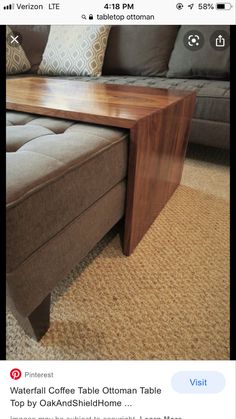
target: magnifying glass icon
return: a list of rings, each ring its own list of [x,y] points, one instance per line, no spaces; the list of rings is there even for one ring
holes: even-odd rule
[[[86,20],[86,15],[84,14],[82,14],[81,18],[82,16],[82,19]]]

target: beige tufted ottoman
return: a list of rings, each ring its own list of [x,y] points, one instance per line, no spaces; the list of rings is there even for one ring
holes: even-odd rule
[[[50,293],[55,286],[94,246],[123,216],[125,199],[125,182],[127,167],[127,146],[128,134],[126,130],[85,124],[15,112],[7,112],[7,119],[7,295],[9,304],[14,314],[27,333],[40,339],[49,327]]]

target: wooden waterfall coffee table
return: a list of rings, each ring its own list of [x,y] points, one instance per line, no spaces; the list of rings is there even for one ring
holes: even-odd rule
[[[125,128],[129,130],[130,134],[128,173],[123,250],[125,255],[130,255],[180,183],[191,120],[195,103],[195,92],[160,89],[155,88],[121,85],[103,84],[92,82],[81,82],[74,80],[65,80],[53,78],[31,77],[7,79],[7,96],[6,109],[11,110],[67,119],[101,125]]]

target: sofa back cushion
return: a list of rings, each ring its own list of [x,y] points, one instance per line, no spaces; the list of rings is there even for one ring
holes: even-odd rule
[[[77,76],[100,76],[101,74],[106,46],[110,28],[110,26],[96,25],[85,25],[81,26],[77,25],[70,25],[56,26],[52,25],[50,31],[47,44],[43,56],[43,58],[38,70],[38,74],[46,75]]]
[[[30,72],[37,73],[38,68],[41,62],[44,50],[47,43],[50,27],[49,25],[10,25],[10,28],[14,31],[20,33],[22,38],[22,47],[31,65],[31,69]]]
[[[179,27],[177,26],[163,26],[125,25],[123,26],[113,26],[110,32],[104,61],[103,74],[120,75],[155,76],[165,76],[168,69],[169,58],[175,42],[176,37]]]
[[[6,74],[9,75],[23,73],[28,71],[31,67],[31,65],[25,54],[25,53],[21,45],[15,46],[14,42],[10,42],[15,36],[10,27],[8,25],[6,28]]]
[[[192,78],[225,79],[225,80],[229,79],[230,65],[230,48],[222,49],[224,48],[213,48],[212,43],[217,37],[216,33],[222,33],[229,37],[230,31],[229,26],[218,25],[216,26],[212,25],[202,26],[197,25],[193,26],[187,25],[189,26],[182,25],[177,36],[174,48],[171,55],[169,65],[169,70],[166,77],[183,78]],[[186,34],[190,33],[194,33],[195,30],[199,32],[203,37],[203,46],[197,50],[191,50],[184,45],[184,39]]]

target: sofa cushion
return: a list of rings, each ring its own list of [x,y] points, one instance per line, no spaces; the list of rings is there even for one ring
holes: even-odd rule
[[[217,50],[211,46],[210,40],[211,36],[214,32],[219,30],[227,32],[229,35],[229,26],[215,26],[211,25],[203,26],[186,26],[182,25],[177,36],[174,48],[171,55],[169,63],[169,70],[166,77],[200,78],[217,79],[229,79],[230,63],[230,50],[229,48]],[[195,30],[200,31],[204,38],[204,42],[203,47],[195,51],[190,50],[184,46],[184,37],[186,33]]]
[[[113,26],[110,32],[104,61],[103,74],[123,75],[156,76],[165,75],[167,71],[169,58],[172,51],[178,30],[179,26],[168,26],[156,25],[154,26],[130,25]]]
[[[30,72],[37,73],[38,68],[42,60],[43,53],[46,46],[49,33],[50,29],[50,25],[9,25],[12,30],[17,32],[21,34],[22,40],[22,47],[27,57],[30,62],[31,66]]]
[[[8,112],[7,119],[10,124],[7,128],[7,272],[12,271],[33,252],[62,230],[71,222],[125,177],[127,168],[127,139],[128,135],[126,130],[98,126],[51,118],[42,118],[37,116],[12,112]],[[27,236],[27,240],[21,240]]]
[[[51,26],[47,44],[43,56],[43,58],[38,70],[38,74],[49,75],[78,75],[97,76],[101,74],[105,51],[110,28],[110,26],[100,26],[96,25],[90,26],[67,25],[57,26]]]
[[[23,73],[27,71],[31,68],[31,65],[25,54],[25,53],[21,45],[16,46],[15,47],[13,42],[11,45],[11,39],[12,35],[14,38],[14,34],[8,25],[6,28],[6,74],[16,74]]]

